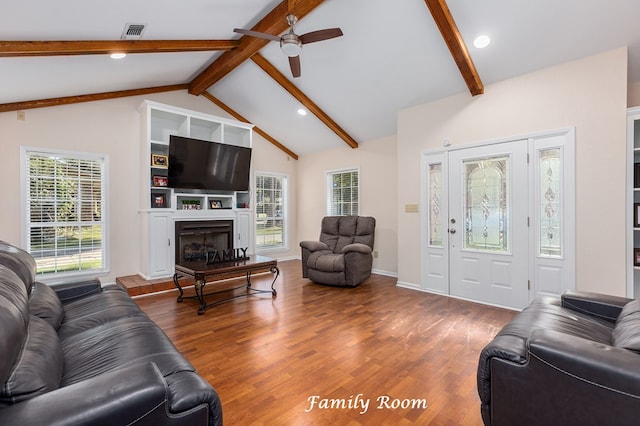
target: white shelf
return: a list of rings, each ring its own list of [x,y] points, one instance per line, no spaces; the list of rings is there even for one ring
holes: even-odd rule
[[[205,140],[210,141],[221,142],[223,138],[222,135],[222,130],[223,126],[222,123],[195,118],[191,118],[190,127],[190,132],[189,137],[197,139]]]
[[[226,194],[208,194],[186,193],[175,193],[175,202],[176,210],[209,210],[213,211],[224,210],[230,210],[234,209],[235,201],[235,196]],[[184,207],[198,204],[199,208]]]

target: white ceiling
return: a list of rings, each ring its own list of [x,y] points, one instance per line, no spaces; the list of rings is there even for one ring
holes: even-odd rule
[[[404,108],[463,92],[468,90],[423,0],[327,0],[297,24],[297,34],[330,27],[340,27],[344,33],[342,37],[305,46],[301,55],[302,77],[291,79],[287,59],[273,41],[260,52],[357,141],[361,142],[396,134],[396,113]],[[467,45],[484,85],[550,66],[623,46],[629,46],[629,82],[640,81],[640,0],[542,0],[532,1],[494,0],[448,0],[447,4]],[[92,2],[84,0],[22,0],[3,4],[0,10],[0,40],[119,40],[126,23],[143,23],[147,25],[143,39],[237,39],[234,28],[250,28],[280,2],[272,0],[114,0],[107,2]],[[219,56],[219,52],[132,54],[121,60],[112,60],[107,55],[22,58],[0,58],[0,104],[6,103],[183,83],[187,83]],[[301,117],[297,113],[300,104],[250,60],[210,88],[210,92],[299,155],[347,145],[312,115]],[[492,44],[484,50],[474,49],[471,41],[479,34],[491,35]]]

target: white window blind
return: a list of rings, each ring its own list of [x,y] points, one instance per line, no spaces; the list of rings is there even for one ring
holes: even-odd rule
[[[356,169],[349,169],[347,170],[333,171],[327,173],[327,215],[336,216],[354,216],[359,215],[359,171]]]
[[[287,217],[286,213],[287,195],[287,177],[283,175],[265,174],[256,173],[256,250],[261,250],[278,249],[287,247],[286,230],[286,225]]]
[[[26,176],[26,239],[27,249],[36,260],[38,275],[61,274],[73,274],[91,271],[106,271],[105,229],[105,158],[101,157],[26,150],[24,155]]]

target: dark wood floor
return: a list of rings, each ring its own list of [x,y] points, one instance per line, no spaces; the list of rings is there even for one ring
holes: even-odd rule
[[[394,278],[375,275],[358,288],[338,288],[318,285],[301,278],[300,261],[279,262],[281,275],[276,284],[278,296],[272,299],[270,294],[240,298],[208,309],[204,315],[198,316],[195,299],[176,303],[176,293],[172,292],[136,298],[138,304],[167,334],[179,349],[220,394],[226,426],[247,425],[480,425],[479,401],[476,390],[476,367],[480,350],[515,314],[511,311],[396,287]],[[270,282],[269,275],[254,277],[254,287],[268,288]],[[344,402],[344,407],[320,408]],[[310,409],[313,396],[318,402]],[[369,401],[366,411],[362,401]],[[380,407],[380,399],[388,404]]]

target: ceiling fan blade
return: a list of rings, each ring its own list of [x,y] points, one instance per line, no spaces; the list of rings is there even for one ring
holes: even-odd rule
[[[289,57],[289,62],[292,74],[294,78],[300,77],[301,73],[301,68],[300,59],[299,55],[294,57]]]
[[[255,37],[274,41],[280,41],[280,37],[278,36],[273,35],[265,33],[249,30],[235,28],[233,31],[241,34]]]
[[[319,30],[310,32],[299,36],[299,38],[302,44],[307,44],[311,43],[325,40],[342,36],[343,34],[340,28],[328,28],[330,29]]]

